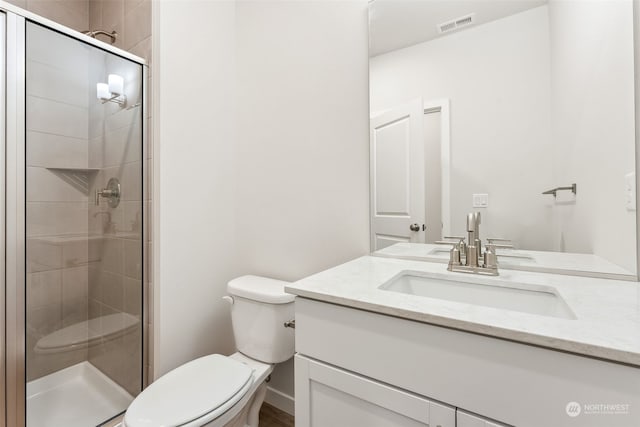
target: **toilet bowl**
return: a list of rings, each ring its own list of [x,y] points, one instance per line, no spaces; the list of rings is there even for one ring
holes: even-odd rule
[[[215,354],[202,357],[181,365],[158,379],[136,397],[125,413],[123,427],[200,427],[204,426],[219,427],[257,427],[259,411],[266,393],[266,381],[275,363],[283,362],[294,355],[294,334],[292,328],[285,328],[285,323],[293,319],[293,308],[294,296],[283,291],[287,282],[256,276],[244,276],[230,281],[227,288],[229,296],[223,298],[231,303],[231,315],[234,335],[238,352],[230,356]]]

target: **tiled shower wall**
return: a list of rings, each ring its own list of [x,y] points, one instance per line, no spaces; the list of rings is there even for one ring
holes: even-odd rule
[[[110,32],[115,30],[119,35],[114,45],[147,60],[148,68],[147,94],[150,93],[152,69],[151,46],[151,0],[89,0],[89,27],[93,30],[98,29]],[[142,195],[145,201],[147,240],[145,244],[145,254],[147,258],[145,274],[145,285],[148,297],[147,306],[150,311],[153,306],[152,297],[151,256],[152,244],[151,221],[152,215],[151,190],[150,186],[153,174],[152,166],[151,99],[148,95],[145,116],[148,134],[147,139],[148,144],[146,161],[147,165],[149,189],[148,193]],[[118,359],[116,349],[113,345],[112,348],[103,348],[99,357],[94,351],[90,356],[90,361],[106,372],[110,369],[115,369]],[[123,249],[126,258],[128,247],[130,253],[132,242],[125,242],[111,241],[105,249],[109,251]],[[132,280],[139,280],[139,277],[131,276],[132,270],[125,265],[124,283],[130,285],[124,289],[126,298],[126,289],[131,289]],[[152,335],[153,331],[151,323],[152,313],[147,314],[147,322],[144,326],[147,332],[148,342],[152,342]],[[144,367],[151,381],[153,354],[149,351],[148,365]],[[124,228],[136,221],[128,211],[122,211],[125,218]],[[89,308],[90,316],[95,315],[94,311],[99,305],[90,303]],[[122,372],[118,374],[125,378],[127,374]],[[105,367],[111,364],[111,368]]]
[[[110,32],[115,30],[118,34],[115,46],[144,58],[150,61],[151,51],[151,0],[89,0],[89,26],[92,31],[97,29]]]
[[[89,2],[86,0],[6,0],[10,3],[29,11],[78,31],[83,31],[88,30],[89,20]]]
[[[95,30],[116,31],[118,35],[115,46],[151,61],[151,0],[6,0],[10,3],[78,31]],[[106,37],[98,36],[102,41],[108,41]]]
[[[108,74],[114,73],[125,77],[125,90],[128,102],[125,108],[113,103],[93,103],[89,110],[89,163],[98,170],[91,192],[106,187],[109,179],[116,178],[121,184],[121,198],[117,207],[109,207],[107,198],[89,204],[89,218],[101,217],[100,227],[94,231],[102,237],[100,247],[94,247],[101,262],[90,265],[88,290],[89,304],[88,309],[89,319],[103,319],[110,315],[123,314],[123,319],[140,319],[142,315],[142,204],[143,198],[141,181],[142,163],[142,120],[138,98],[143,75],[137,74],[138,68],[122,58],[105,55],[103,60],[91,60],[91,81],[103,81]],[[88,360],[134,396],[141,390],[141,328],[139,324],[121,336],[107,339],[89,348]]]

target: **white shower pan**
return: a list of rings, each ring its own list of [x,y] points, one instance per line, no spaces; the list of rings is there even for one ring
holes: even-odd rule
[[[115,415],[124,411],[133,400],[131,395],[90,363],[85,361],[67,368],[27,383],[27,401],[29,409],[27,419],[27,427],[86,427],[99,425]]]
[[[133,399],[131,395],[88,361],[80,363],[27,383],[27,427],[85,427],[96,426],[126,409]],[[125,313],[116,313],[77,323],[49,334],[38,341],[34,349],[35,353],[44,354],[68,352],[89,347],[101,342],[118,338],[137,330],[139,322],[138,317]]]

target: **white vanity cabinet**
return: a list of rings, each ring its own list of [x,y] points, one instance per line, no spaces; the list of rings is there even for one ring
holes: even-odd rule
[[[552,427],[638,427],[640,423],[640,368],[629,366],[466,332],[331,303],[298,297],[296,301],[296,355],[295,360],[296,426],[301,427],[376,427],[397,426],[462,427]],[[624,404],[629,413],[608,415],[584,413],[575,418],[568,413],[567,405],[575,402],[583,404]]]
[[[353,373],[312,360],[296,354],[295,359],[296,393],[296,427],[456,427],[455,408],[437,403],[422,397],[358,375]]]

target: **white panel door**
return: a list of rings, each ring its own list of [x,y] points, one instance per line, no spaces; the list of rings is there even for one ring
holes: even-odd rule
[[[295,359],[296,403],[295,415],[297,427],[425,427],[455,427],[455,408],[437,404],[414,394],[406,392],[355,374],[296,355]]]
[[[398,242],[424,242],[425,206],[423,118],[423,106],[420,98],[409,103],[372,117],[370,123],[370,148],[371,224],[371,249],[377,250]]]
[[[507,427],[507,425],[494,422],[478,416],[466,412],[458,409],[457,411],[457,422],[456,427]]]

